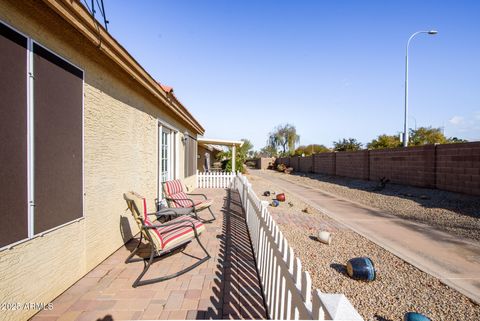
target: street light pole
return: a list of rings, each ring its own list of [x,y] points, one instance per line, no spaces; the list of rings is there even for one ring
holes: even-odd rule
[[[432,30],[428,31],[418,31],[412,34],[408,40],[407,43],[406,47],[405,66],[405,96],[404,127],[403,146],[406,147],[408,146],[409,137],[408,136],[408,51],[410,42],[416,35],[424,33],[431,35],[434,35],[438,33],[436,30]]]

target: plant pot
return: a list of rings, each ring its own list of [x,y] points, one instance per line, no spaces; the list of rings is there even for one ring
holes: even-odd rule
[[[279,202],[278,200],[273,200],[271,204],[271,206],[276,207],[278,207],[280,203]]]
[[[409,312],[404,315],[404,321],[431,321],[431,319],[422,314],[414,312]]]
[[[350,259],[347,263],[347,274],[352,278],[357,280],[370,281],[375,280],[376,274],[375,270],[374,265],[371,259],[367,257],[359,257]]]
[[[280,201],[281,202],[285,202],[285,194],[283,193],[278,194],[276,196],[276,200]]]
[[[324,231],[320,231],[317,236],[317,239],[321,242],[325,244],[326,244],[330,245],[332,237],[330,232]]]

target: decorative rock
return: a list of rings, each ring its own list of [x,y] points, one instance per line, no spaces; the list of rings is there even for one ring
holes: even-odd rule
[[[271,206],[276,207],[278,207],[280,203],[279,202],[278,200],[273,200],[271,204]]]
[[[422,314],[414,312],[409,312],[404,315],[404,321],[431,321],[431,319]]]
[[[367,257],[356,257],[358,258],[353,258],[348,261],[346,266],[347,270],[347,274],[354,279],[366,281],[371,281],[375,280],[376,275],[374,265],[371,259]]]
[[[330,232],[324,231],[320,231],[318,234],[317,239],[321,242],[325,244],[326,244],[330,245],[331,243],[332,236],[331,236]]]
[[[281,202],[285,202],[285,194],[283,193],[278,194],[276,195],[276,199]]]

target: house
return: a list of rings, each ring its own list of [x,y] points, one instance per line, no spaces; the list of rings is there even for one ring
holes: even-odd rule
[[[161,198],[161,181],[180,177],[187,185],[194,185],[197,166],[197,135],[204,135],[204,128],[165,86],[159,85],[105,29],[94,20],[80,1],[54,0],[0,0],[0,128],[1,188],[0,217],[0,297],[12,302],[48,303],[100,263],[137,232],[122,197],[125,191],[134,190],[143,194],[151,201],[148,205],[153,211],[156,199]],[[33,309],[10,310],[0,313],[0,320],[27,319],[39,310]]]

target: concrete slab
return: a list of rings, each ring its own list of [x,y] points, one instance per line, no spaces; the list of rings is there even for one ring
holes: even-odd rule
[[[274,177],[262,171],[252,171],[251,173],[278,185],[311,206],[317,209],[423,271],[438,278],[444,283],[462,293],[474,301],[480,304],[480,244],[444,232],[427,225],[401,218],[361,204],[354,201],[345,199],[318,189],[301,185],[279,177]]]

